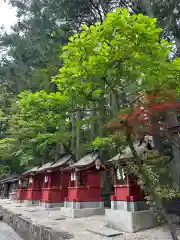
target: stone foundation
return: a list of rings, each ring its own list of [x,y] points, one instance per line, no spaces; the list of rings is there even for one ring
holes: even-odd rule
[[[106,211],[106,218],[109,226],[118,230],[119,230],[130,233],[136,232],[142,230],[151,228],[155,227],[156,224],[152,213],[150,210],[139,211],[135,212],[130,212],[123,210],[114,210],[110,209],[112,210]]]
[[[15,203],[20,204],[24,203],[24,200],[16,200]]]
[[[64,207],[61,208],[61,211],[64,216],[74,218],[87,217],[95,215],[105,215],[104,202],[77,202],[65,201],[64,203]]]
[[[15,200],[14,202],[18,204],[23,204],[27,206],[38,206],[39,205],[39,201],[35,201],[25,200]]]
[[[17,197],[17,192],[13,192],[8,195],[11,197],[9,197],[11,201],[16,201]]]
[[[111,201],[111,209],[114,210],[123,210],[131,212],[133,212],[147,210],[149,209],[149,207],[146,203],[145,201],[130,202],[124,201]]]
[[[3,221],[9,225],[11,227],[25,240],[58,240],[71,239],[74,237],[73,236],[66,232],[57,232],[51,228],[40,225],[36,223],[34,223],[29,219],[25,218],[20,214],[16,214],[11,212],[4,208],[0,206],[0,215],[3,216]]]
[[[145,229],[151,228],[155,226],[155,223],[153,215],[145,201],[130,202],[124,201],[111,201],[111,209],[107,211],[106,212],[106,218],[109,225],[115,229],[130,233],[138,231]]]
[[[77,209],[92,208],[104,208],[104,202],[95,202],[97,201],[89,202],[77,202],[69,201],[65,201],[64,203],[64,207],[68,208]]]
[[[23,200],[23,204],[27,206],[36,205],[38,206],[39,205],[39,201],[35,200]]]
[[[58,203],[51,203],[43,202],[39,202],[39,206],[43,208],[59,208],[64,206],[64,202]]]
[[[62,215],[70,218],[76,218],[85,217],[89,217],[95,215],[104,215],[105,213],[105,209],[103,208],[92,208],[86,209],[88,208],[80,209],[74,209],[63,207],[62,206],[61,211]]]

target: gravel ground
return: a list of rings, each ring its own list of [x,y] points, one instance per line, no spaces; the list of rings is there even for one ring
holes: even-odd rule
[[[0,200],[0,204],[7,208],[12,212],[21,213],[25,217],[29,218],[35,223],[50,227],[55,230],[61,232],[66,232],[73,236],[72,240],[172,240],[168,228],[164,226],[142,231],[137,233],[128,234],[124,233],[121,235],[114,237],[106,237],[96,234],[90,232],[85,229],[95,226],[99,226],[100,227],[106,225],[106,220],[104,216],[94,216],[86,218],[80,218],[74,219],[68,218],[60,220],[61,214],[60,210],[52,211],[46,211],[37,207],[26,207],[23,205],[19,205],[10,203]],[[0,240],[20,240],[20,238],[16,235],[13,232],[7,225],[1,225],[0,221]],[[177,232],[180,240],[180,228],[177,224]],[[3,230],[1,234],[1,229]],[[3,233],[5,236],[4,238]]]
[[[0,240],[21,240],[23,239],[19,237],[9,226],[2,222],[0,222]]]

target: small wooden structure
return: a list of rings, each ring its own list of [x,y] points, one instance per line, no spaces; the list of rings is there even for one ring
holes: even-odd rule
[[[74,163],[72,159],[72,155],[68,154],[64,154],[55,162],[48,162],[40,166],[36,166],[21,175],[19,182],[18,195],[18,202],[24,202],[28,204],[37,204],[43,207],[48,208],[56,206],[61,206],[64,204],[64,200],[67,196],[68,192],[69,176],[68,172],[65,173],[60,170],[66,167],[70,164]]]
[[[9,177],[0,181],[1,195],[0,193],[1,198],[10,198],[11,200],[15,200],[17,195],[18,181],[18,179],[19,175],[17,175],[16,173],[9,176]]]
[[[38,204],[41,198],[41,194],[42,184],[43,180],[41,175],[36,174],[36,172],[40,167],[38,166],[36,166],[34,167],[28,171],[22,174],[19,180],[18,194],[17,197],[18,202],[24,202],[28,204]]]
[[[104,214],[104,201],[101,197],[101,176],[100,171],[104,170],[104,166],[101,161],[99,154],[96,152],[90,152],[84,156],[84,157],[74,164],[63,170],[65,172],[69,172],[70,177],[69,180],[68,195],[65,201],[64,206],[61,210],[66,215],[70,217],[82,217],[99,214]]]
[[[108,165],[112,164],[114,171],[114,184],[115,192],[113,196],[111,196],[111,210],[106,212],[108,223],[115,228],[121,230],[128,232],[133,232],[144,229],[153,227],[154,224],[152,214],[149,209],[144,199],[144,194],[141,190],[137,182],[137,177],[132,176],[128,176],[125,171],[126,161],[132,159],[133,157],[132,153],[129,147],[127,147],[123,154],[119,154],[117,155],[106,163]],[[138,155],[144,154],[146,152],[153,149],[152,139],[147,138],[142,142],[137,142],[134,146]]]
[[[68,194],[69,174],[69,172],[63,172],[63,169],[71,164],[75,163],[74,162],[72,158],[72,155],[68,154],[64,154],[60,156],[60,157],[57,161],[52,164],[48,163],[37,170],[37,173],[40,174],[40,172],[43,176],[43,180],[42,195],[40,202],[40,206],[47,208],[62,206],[64,205],[64,201]]]

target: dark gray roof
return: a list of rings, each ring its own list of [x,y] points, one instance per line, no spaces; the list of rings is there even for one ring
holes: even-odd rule
[[[133,156],[130,148],[128,147],[126,148],[125,148],[123,152],[120,155],[120,153],[116,155],[116,156],[106,162],[120,161],[119,160],[134,158],[133,157]],[[144,143],[143,142],[140,146],[139,143],[135,143],[134,146],[135,149],[138,155],[140,155],[145,152],[148,151],[147,144],[149,143],[145,142]]]
[[[65,154],[59,158],[56,162],[48,162],[41,166],[35,166],[29,170],[23,173],[22,175],[26,175],[30,173],[36,172],[40,172],[48,169],[52,169],[58,167],[59,167],[67,163],[72,157],[73,156],[69,154]]]
[[[22,174],[22,175],[26,175],[30,173],[36,172],[40,167],[41,166],[34,166],[34,167],[27,171]]]
[[[19,177],[19,175],[17,174],[13,174],[7,178],[4,179],[0,181],[0,183],[5,183],[10,182],[8,183],[18,181]]]
[[[39,172],[50,168],[50,166],[54,163],[52,162],[48,162],[46,163],[36,170],[36,172]]]
[[[60,158],[60,159],[53,163],[50,167],[50,169],[62,166],[68,162],[68,161],[72,159],[72,155],[68,154],[63,156]]]
[[[95,153],[91,153],[87,154],[77,162],[72,165],[71,165],[65,169],[70,169],[78,167],[84,167],[92,164],[99,156],[99,154]]]
[[[46,170],[51,169],[62,166],[68,162],[72,157],[72,155],[68,154],[62,156],[55,162],[48,162],[44,164],[44,165],[39,168],[38,168],[36,172],[40,172]]]

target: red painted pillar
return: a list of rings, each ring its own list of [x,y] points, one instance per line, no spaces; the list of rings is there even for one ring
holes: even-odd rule
[[[32,177],[31,175],[28,179],[28,184],[27,195],[27,199],[28,201],[32,201],[33,199],[33,193],[32,190],[33,192],[32,183],[30,181],[30,180]]]
[[[48,188],[50,189],[52,186],[52,173],[48,173],[47,177],[48,175]]]
[[[30,176],[29,180],[28,193],[28,200],[31,201],[39,201],[41,198],[41,189],[40,184],[41,186],[40,182],[41,178],[40,180],[40,175],[32,175],[34,176]]]
[[[49,192],[51,185],[51,178],[49,173],[44,173],[43,176],[42,192],[42,196],[41,201],[44,202],[49,202]]]
[[[68,201],[75,202],[100,202],[104,200],[101,197],[101,176],[100,172],[95,169],[92,170],[84,170],[77,172],[76,173],[76,179],[74,179],[74,172],[72,175],[70,183],[72,185],[68,188]],[[73,180],[75,183],[73,187],[72,184],[73,185]]]
[[[70,178],[70,176],[68,172],[60,172],[61,176],[60,177],[60,185],[59,187],[61,191],[61,201],[64,202],[64,201],[68,196],[68,189]]]
[[[137,179],[136,177],[128,176],[124,174],[122,168],[120,169],[115,169],[115,174],[114,172],[115,178],[115,185],[114,183],[115,192],[113,196],[111,196],[111,207],[112,209],[116,209],[130,211],[135,211],[139,209],[143,210],[147,208],[147,205],[145,203],[144,196],[145,196],[139,185],[137,183]]]
[[[17,200],[21,202],[22,201],[27,200],[27,189],[25,189],[23,188],[23,184],[25,180],[21,179],[20,178],[17,192]]]
[[[117,177],[117,173],[118,169],[115,169],[114,177],[115,179],[115,185],[114,183],[115,191],[115,195],[114,195],[110,198],[115,201],[143,201],[144,199],[144,195],[140,187],[137,183],[137,182],[136,178],[133,178],[130,176],[123,175],[123,171],[119,170],[122,171],[119,173],[121,178],[122,179],[118,179]]]
[[[47,175],[48,179],[48,190],[47,188],[48,202],[52,201],[51,200],[51,196],[52,192],[51,194],[52,186],[52,173],[48,173]]]

